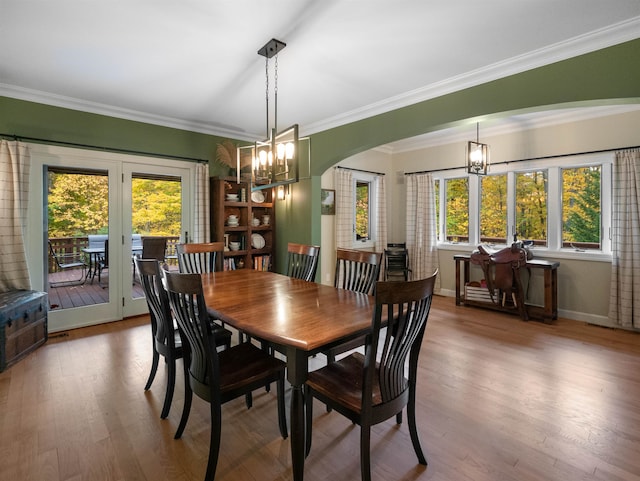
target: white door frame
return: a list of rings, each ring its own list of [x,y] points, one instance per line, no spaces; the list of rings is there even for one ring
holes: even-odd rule
[[[128,164],[142,165],[149,169],[183,168],[183,230],[193,231],[192,194],[195,181],[195,163],[181,161],[40,144],[29,144],[31,160],[29,199],[25,237],[25,246],[32,289],[46,291],[44,284],[46,279],[45,272],[46,266],[43,245],[46,246],[45,191],[46,187],[45,166],[66,167],[107,171],[109,179],[109,236],[120,239],[125,235],[123,226],[128,225],[129,250],[130,244],[131,223],[130,214],[125,216],[124,171]],[[109,303],[59,310],[49,311],[48,327],[50,332],[59,331],[123,319],[125,317],[146,312],[144,303],[129,303],[125,309],[123,282],[110,282],[109,287]],[[124,279],[124,248],[110,247],[110,260],[109,275],[111,279]],[[130,176],[127,211],[131,212]],[[131,268],[129,255],[127,269]],[[129,300],[131,297],[131,285],[129,285]]]

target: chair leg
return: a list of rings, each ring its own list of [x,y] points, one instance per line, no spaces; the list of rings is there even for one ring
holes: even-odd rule
[[[396,423],[398,424],[402,424],[402,411],[401,411],[396,414]]]
[[[310,395],[309,390],[306,386],[304,391],[305,407],[305,458],[309,455],[311,447],[312,439],[312,431],[313,409],[313,396]]]
[[[171,359],[168,363],[168,376],[166,389],[165,398],[161,414],[161,418],[164,419],[168,416],[170,409],[174,391],[176,376],[176,363],[175,359]]]
[[[362,481],[371,481],[370,451],[370,426],[361,426],[360,454],[361,466],[361,477]]]
[[[151,369],[148,379],[144,388],[145,391],[149,389],[150,389],[151,386],[156,374],[159,362],[159,355],[154,346],[153,355],[153,357]]]
[[[427,461],[425,456],[422,450],[417,429],[416,420],[415,413],[416,415],[415,390],[415,385],[410,396],[407,407],[407,413],[408,423],[410,435],[414,449],[418,458],[419,463],[423,465],[427,465]]]
[[[287,423],[286,418],[286,410],[284,392],[285,392],[284,379],[284,374],[278,379],[276,385],[277,389],[278,419],[281,435],[283,439],[287,439],[288,435]]]
[[[184,371],[185,386],[184,401],[183,410],[180,422],[178,428],[174,437],[174,439],[179,439],[181,436],[186,426],[190,412],[191,405],[192,401],[193,393],[189,383],[189,375],[187,367],[188,363],[186,359],[182,359],[185,366]]]
[[[205,481],[213,481],[215,478],[220,445],[221,431],[221,410],[220,406],[213,403],[211,403],[211,430],[209,456],[205,478]]]
[[[252,393],[250,392],[246,394],[245,395],[245,402],[247,409],[250,409],[252,406]]]

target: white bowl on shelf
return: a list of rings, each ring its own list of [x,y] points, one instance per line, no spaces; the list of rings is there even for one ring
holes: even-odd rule
[[[226,194],[226,197],[227,201],[238,201],[239,199],[239,198],[238,194]]]
[[[230,250],[234,251],[238,251],[240,248],[240,242],[230,242],[229,245]]]

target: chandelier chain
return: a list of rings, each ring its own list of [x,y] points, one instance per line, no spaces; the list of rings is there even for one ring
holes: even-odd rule
[[[269,59],[267,56],[265,59],[265,89],[266,111],[266,133],[268,138],[270,134],[269,129]]]

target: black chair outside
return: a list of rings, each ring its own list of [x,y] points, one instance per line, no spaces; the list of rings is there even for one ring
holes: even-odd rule
[[[86,279],[87,264],[83,253],[60,254],[55,252],[50,241],[48,240],[49,252],[55,263],[56,269],[59,272],[75,270],[80,269],[80,278],[57,282],[50,282],[49,285],[53,288],[58,287],[80,285],[84,283]]]
[[[382,261],[382,253],[345,249],[336,249],[336,262],[334,282],[334,286],[343,289],[359,292],[370,295],[374,294],[376,283],[379,279]],[[336,355],[358,347],[363,345],[365,339],[361,337],[346,343],[342,344],[324,352],[329,363],[335,361]]]
[[[98,284],[103,287],[101,280],[103,271],[109,269],[109,241],[107,238],[104,242],[104,252],[98,256],[97,261],[97,266],[96,266],[98,273]]]
[[[371,481],[370,442],[371,427],[394,416],[399,425],[402,421],[402,411],[406,406],[410,437],[419,462],[426,466],[427,462],[420,444],[415,418],[416,404],[415,400],[418,358],[430,308],[437,271],[431,277],[422,280],[403,282],[378,282],[376,289],[376,304],[370,333],[366,337],[364,357],[361,353],[354,353],[309,374],[305,389],[306,417],[306,454],[310,452],[312,436],[313,398],[316,398],[352,421],[361,426],[361,442],[360,451],[361,477],[363,481]],[[381,326],[389,319],[385,333],[381,337]],[[408,358],[408,377],[405,377],[405,365]]]
[[[288,277],[305,280],[311,282],[315,280],[320,251],[320,247],[294,243],[288,243],[288,251],[287,274]]]
[[[160,356],[164,357],[167,366],[168,376],[164,402],[160,417],[164,419],[168,416],[173,396],[176,376],[176,360],[183,357],[183,351],[182,342],[174,323],[169,304],[168,296],[162,284],[162,276],[159,262],[154,259],[146,259],[136,258],[134,259],[145,295],[150,314],[153,346],[153,359],[150,373],[144,389],[146,391],[151,387],[157,371]]]
[[[142,237],[142,249],[141,258],[146,259],[155,259],[162,263],[165,261],[165,256],[167,244],[167,237]]]
[[[286,421],[284,391],[285,363],[273,357],[250,343],[243,343],[222,351],[218,352],[211,328],[203,293],[201,276],[197,274],[172,273],[164,272],[171,307],[175,315],[185,343],[185,388],[185,403],[182,417],[175,438],[180,438],[187,423],[193,394],[210,403],[211,423],[211,435],[207,468],[205,479],[211,481],[215,477],[221,437],[221,405],[240,396],[246,395],[270,382],[277,382],[277,408],[280,433],[285,440],[288,435]]]
[[[135,254],[132,255],[133,263],[133,276],[134,282],[136,277],[136,266],[135,259],[139,257],[143,259],[154,259],[164,264],[167,241],[166,237],[141,237],[142,249],[141,253]]]
[[[399,244],[388,244],[384,252],[385,264],[385,280],[389,281],[396,280],[401,280],[406,281],[410,279],[411,271],[408,262],[408,251],[405,243]]]

